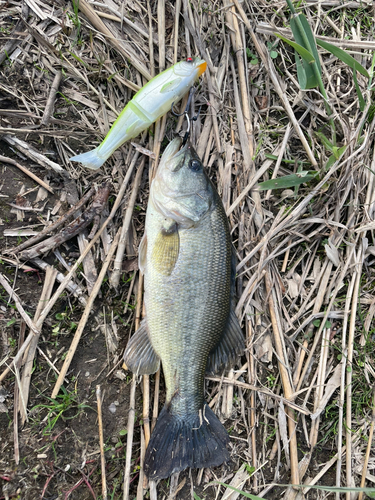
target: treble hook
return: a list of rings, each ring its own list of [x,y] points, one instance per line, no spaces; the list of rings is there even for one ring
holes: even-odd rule
[[[177,117],[179,117],[185,115],[188,123],[187,132],[186,130],[182,143],[183,147],[186,143],[188,139],[190,132],[191,125],[191,121],[195,121],[197,120],[201,110],[201,105],[200,107],[197,114],[193,117],[190,120],[189,115],[189,113],[191,105],[192,99],[195,89],[194,87],[190,87],[189,94],[187,103],[185,109],[182,113],[177,113],[174,109],[173,105],[175,104],[173,103],[172,102],[171,108],[171,112]]]

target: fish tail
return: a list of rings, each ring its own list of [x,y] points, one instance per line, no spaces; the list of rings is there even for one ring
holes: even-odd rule
[[[103,164],[107,158],[103,158],[98,155],[98,151],[99,147],[96,148],[88,152],[71,157],[71,158],[68,160],[82,163],[85,167],[90,169],[95,170],[99,169]]]
[[[144,469],[149,480],[157,480],[168,477],[172,474],[188,467],[197,468],[218,466],[230,459],[227,447],[229,437],[225,429],[209,406],[205,403],[203,408],[198,414],[185,418],[172,414],[168,405],[164,406],[160,414],[146,451]]]

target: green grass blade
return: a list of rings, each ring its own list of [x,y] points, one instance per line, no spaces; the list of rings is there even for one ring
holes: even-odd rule
[[[326,149],[332,153],[334,153],[334,149],[335,147],[329,140],[322,132],[317,131],[315,134],[320,140]]]
[[[316,87],[319,83],[316,77],[312,66],[307,63],[302,59],[295,50],[295,57],[297,73],[298,82],[302,90],[307,90]]]
[[[365,108],[365,102],[357,80],[356,70],[353,70],[353,78],[356,90],[359,100],[359,106],[361,111],[363,112]]]
[[[325,41],[317,39],[317,44],[337,57],[346,64],[352,69],[357,71],[369,79],[369,75],[366,69],[357,61],[349,54],[345,51]]]
[[[275,33],[275,35],[286,43],[293,47],[307,64],[311,65],[311,64],[315,63],[315,60],[313,55],[306,49],[301,45],[288,39],[282,35]]]
[[[315,60],[315,63],[320,74],[322,72],[318,53],[317,49],[314,35],[306,18],[302,13],[301,13],[294,17],[291,18],[290,23],[291,29],[293,33],[295,41],[309,51],[313,56]]]
[[[313,179],[314,179],[317,174],[317,171],[303,171],[296,174],[292,174],[274,179],[273,179],[259,183],[259,190],[262,191],[276,189],[284,189],[297,186],[304,183],[308,182]]]

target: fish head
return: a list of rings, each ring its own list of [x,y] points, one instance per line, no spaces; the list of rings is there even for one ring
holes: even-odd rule
[[[174,66],[174,74],[184,77],[194,74],[195,78],[197,78],[203,74],[207,67],[207,63],[202,59],[198,57],[193,58],[189,57],[185,60],[181,61]]]
[[[172,219],[182,227],[187,228],[196,224],[209,212],[213,202],[213,189],[211,183],[197,154],[189,142],[180,149],[182,140],[176,137],[168,146],[163,155],[155,178],[150,193],[155,208],[166,217]]]

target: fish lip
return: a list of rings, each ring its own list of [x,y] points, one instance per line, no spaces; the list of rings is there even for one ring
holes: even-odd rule
[[[207,62],[203,60],[200,61],[202,61],[197,67],[198,73],[198,77],[200,77],[205,71],[207,67]]]

